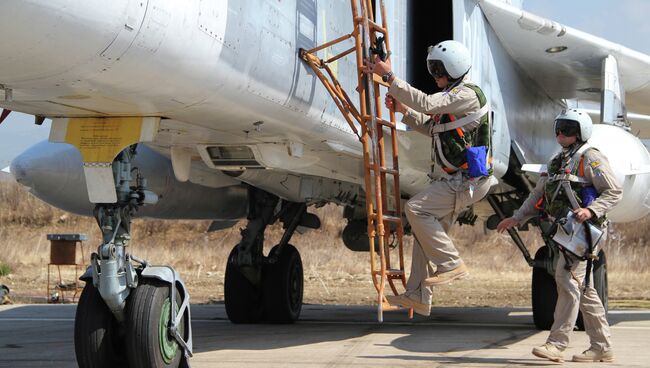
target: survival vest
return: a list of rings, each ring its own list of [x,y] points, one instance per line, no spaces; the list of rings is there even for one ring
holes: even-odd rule
[[[432,160],[437,164],[436,154],[440,160],[444,170],[449,173],[453,173],[459,169],[467,170],[467,162],[465,151],[466,147],[474,147],[483,146],[487,147],[488,155],[489,174],[492,174],[491,159],[492,155],[491,148],[491,131],[489,115],[489,106],[486,98],[482,90],[478,86],[471,84],[465,84],[463,85],[473,90],[479,100],[481,109],[475,113],[464,118],[458,119],[452,114],[442,114],[434,115],[430,121],[430,127],[429,131],[432,137]],[[478,126],[470,123],[479,119]]]
[[[544,188],[544,194],[540,204],[543,205],[542,209],[548,214],[556,218],[563,217],[567,208],[573,208],[569,199],[569,195],[573,196],[580,207],[583,207],[584,191],[593,185],[584,176],[584,155],[589,149],[595,149],[586,142],[571,154],[566,155],[561,152],[552,159],[547,170],[549,176]],[[593,224],[602,225],[607,221],[606,214],[599,218],[590,220]],[[565,193],[565,190],[560,183],[565,180],[569,181],[572,193]]]

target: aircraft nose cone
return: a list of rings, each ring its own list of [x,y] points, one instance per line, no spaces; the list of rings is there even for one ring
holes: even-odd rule
[[[32,188],[33,182],[30,180],[34,177],[29,175],[32,170],[32,165],[33,159],[28,153],[27,155],[28,151],[24,152],[18,156],[12,161],[10,165],[10,169],[11,173],[17,182],[24,186]]]
[[[92,214],[93,204],[89,203],[80,152],[73,145],[43,141],[26,150],[12,161],[10,168],[17,182],[28,188],[30,193],[53,206],[78,214],[88,215]]]
[[[44,141],[29,148],[14,159],[11,164],[10,169],[14,177],[18,183],[29,188],[32,193],[50,191],[65,188],[72,173],[70,168],[70,164],[80,164],[77,152],[75,148],[69,145],[55,144]]]

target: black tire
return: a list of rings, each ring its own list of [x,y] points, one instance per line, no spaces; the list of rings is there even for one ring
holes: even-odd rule
[[[233,261],[237,254],[237,247],[234,247],[229,256],[225,274],[224,287],[224,297],[226,312],[229,319],[232,323],[240,324],[251,323],[257,323],[261,321],[263,312],[262,292],[261,288],[252,284],[241,272],[238,266],[235,265]]]
[[[123,337],[120,333],[118,323],[91,282],[87,282],[81,294],[76,311],[74,333],[75,351],[78,367],[83,368],[99,368],[128,367]]]
[[[606,254],[602,249],[598,255],[598,260],[593,263],[593,285],[603,305],[607,319],[608,305],[608,286],[607,265]],[[584,331],[584,322],[581,311],[576,322],[576,326],[578,330]]]
[[[607,261],[605,252],[602,249],[599,253],[599,258],[594,264],[594,274],[593,278],[594,282],[594,286],[600,298],[606,312],[608,312],[608,284]]]
[[[533,267],[532,278],[532,300],[533,318],[535,326],[541,330],[550,330],[554,320],[554,312],[558,297],[555,278],[547,272],[546,268]],[[549,258],[549,250],[548,246],[543,246],[537,250],[534,259],[537,261],[542,261]]]
[[[155,368],[159,367],[172,368],[178,367],[184,353],[182,347],[171,337],[167,333],[167,328],[170,317],[171,306],[168,298],[170,288],[168,283],[155,279],[140,279],[140,283],[136,289],[132,291],[127,301],[126,310],[126,351],[129,362],[130,368]],[[186,331],[189,331],[187,315],[185,315],[184,323],[179,327],[181,335],[187,340]],[[176,289],[176,309],[180,308],[181,302],[181,294]]]
[[[265,321],[272,323],[294,323],[299,317],[301,312],[304,288],[304,281],[302,261],[298,251],[292,244],[287,244],[276,263],[265,265],[264,274],[264,291]],[[278,246],[275,246],[270,252],[271,255],[277,251]]]

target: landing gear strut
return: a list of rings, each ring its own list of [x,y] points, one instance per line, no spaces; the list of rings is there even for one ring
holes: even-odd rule
[[[141,205],[157,203],[157,195],[147,189],[147,183],[137,169],[131,167],[131,162],[136,153],[136,146],[131,146],[120,153],[112,164],[118,199],[117,203],[95,205],[94,214],[103,236],[103,241],[91,258],[91,265],[81,279],[87,281],[78,304],[75,320],[75,351],[79,367],[104,368],[120,366],[131,367],[171,367],[188,366],[187,360],[192,354],[189,295],[184,284],[175,270],[168,266],[150,266],[147,262],[127,253],[130,236],[131,219]]]
[[[231,251],[226,269],[225,282],[225,304],[228,317],[234,323],[256,323],[264,321],[274,323],[292,323],[299,318],[302,305],[303,289],[303,271],[301,259],[298,250],[288,242],[299,225],[316,229],[321,225],[317,217],[306,212],[305,203],[280,202],[279,197],[250,186],[249,193],[249,208],[248,225],[242,232],[242,241]],[[265,228],[278,220],[282,221],[285,231],[279,243],[273,247],[267,256],[263,255],[264,235]]]

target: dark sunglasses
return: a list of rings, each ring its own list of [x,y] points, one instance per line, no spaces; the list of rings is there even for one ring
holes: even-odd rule
[[[579,123],[574,120],[560,119],[555,120],[555,133],[557,137],[560,133],[565,136],[569,137],[573,136],[577,136],[580,130]]]
[[[436,78],[441,78],[445,76],[447,76],[447,72],[441,60],[427,60],[427,64],[428,70],[430,74],[431,75]]]

